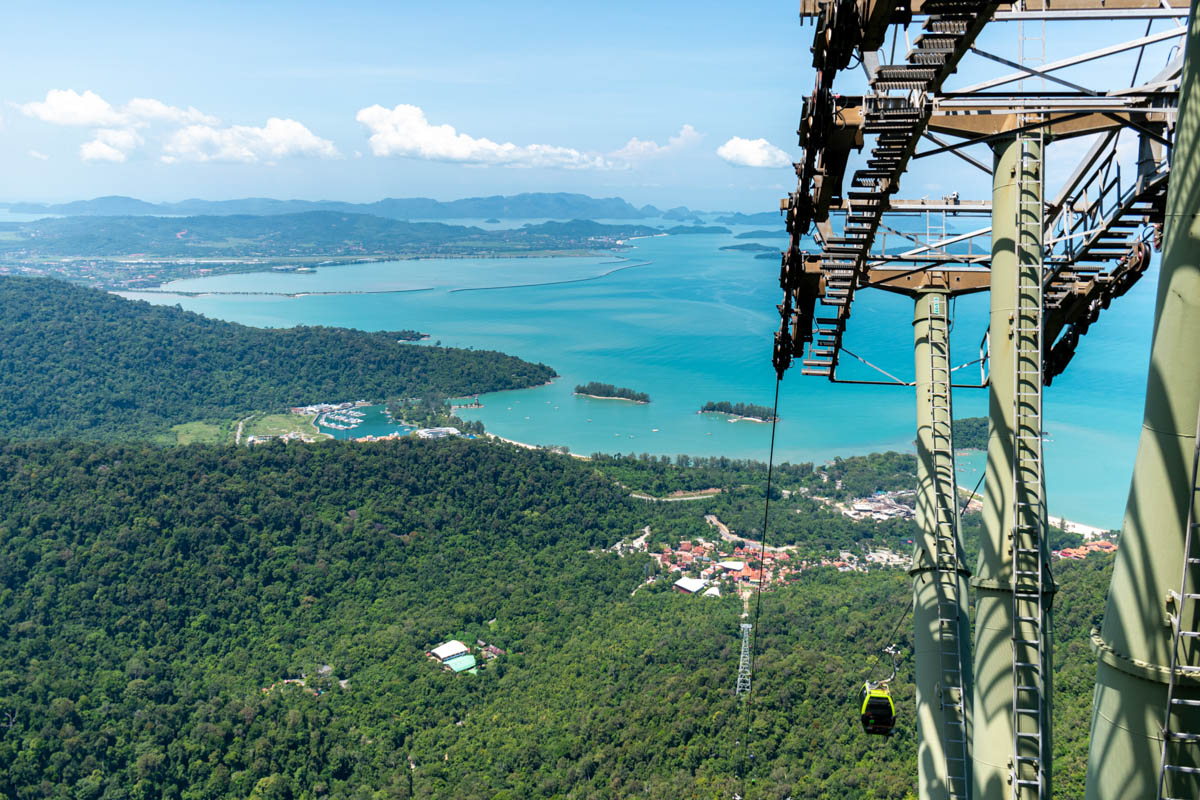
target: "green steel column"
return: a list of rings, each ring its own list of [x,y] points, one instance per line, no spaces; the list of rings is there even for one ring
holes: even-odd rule
[[[1007,800],[1013,795],[1010,783],[1012,752],[1013,657],[1011,536],[1013,527],[1015,352],[1013,336],[1017,297],[1018,173],[1021,149],[1015,137],[994,142],[994,165],[990,307],[990,329],[989,442],[985,477],[984,528],[976,573],[970,584],[976,589],[974,660],[974,699],[972,714],[973,797],[977,800]],[[1044,705],[1049,716],[1049,697]]]
[[[1117,558],[1101,631],[1092,637],[1099,661],[1095,691],[1086,792],[1088,800],[1156,796],[1171,647],[1171,629],[1166,620],[1168,591],[1179,591],[1183,567],[1184,532],[1192,478],[1190,474],[1200,398],[1200,126],[1200,84],[1197,80],[1200,28],[1196,2],[1192,2],[1175,146],[1171,156],[1171,174],[1143,423]],[[1191,707],[1186,715],[1173,714],[1173,729],[1200,733],[1200,707]],[[1173,796],[1200,797],[1200,779],[1191,775],[1175,782]],[[1176,697],[1200,701],[1200,685],[1195,680],[1177,681]],[[1181,665],[1200,666],[1195,641],[1181,648]],[[1193,766],[1200,745],[1190,747]]]
[[[970,783],[968,753],[971,687],[970,627],[967,609],[967,571],[959,557],[962,552],[950,425],[952,416],[947,374],[937,373],[937,379],[946,378],[944,387],[934,387],[934,363],[949,364],[949,340],[946,319],[947,293],[937,290],[920,293],[915,302],[914,324],[918,475],[916,514],[922,537],[915,543],[912,569],[917,728],[918,742],[919,794],[921,800],[946,800],[965,797]],[[936,570],[940,521],[950,521],[956,569],[950,574]],[[943,684],[952,681],[956,671],[961,692],[944,693]],[[961,711],[943,709],[943,698],[967,704]],[[941,616],[953,615],[958,622],[943,634]]]

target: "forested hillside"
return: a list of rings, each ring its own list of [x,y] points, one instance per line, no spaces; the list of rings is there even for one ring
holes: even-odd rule
[[[79,216],[43,219],[26,223],[6,223],[3,229],[12,234],[0,239],[0,256],[21,260],[63,256],[97,258],[135,254],[160,257],[286,257],[315,256],[519,254],[545,250],[586,250],[627,237],[659,234],[659,229],[631,223],[607,224],[578,220],[527,225],[521,228],[492,230],[433,222],[410,222],[365,214],[326,211],[285,214],[172,217],[150,216]],[[708,229],[681,228],[670,233],[700,232]]]
[[[264,330],[211,319],[175,308],[156,306],[48,279],[0,277],[0,397],[5,398],[0,435],[11,438],[62,436],[87,439],[139,438],[162,434],[173,425],[194,420],[227,419],[251,412],[319,402],[365,399],[380,402],[392,397],[436,393],[450,396],[537,385],[555,376],[552,369],[497,352],[408,345],[398,340],[414,338],[414,331],[370,333],[322,326]]]
[[[905,798],[916,786],[910,659],[896,682],[901,722],[892,741],[863,737],[853,698],[863,679],[884,669],[871,663],[901,618],[910,587],[901,570],[854,574],[819,568],[763,597],[752,726],[734,696],[741,600],[677,595],[665,580],[630,593],[644,578],[650,558],[599,552],[647,526],[681,525],[700,511],[689,504],[639,501],[590,462],[482,442],[401,440],[368,445],[334,442],[237,448],[153,448],[139,445],[16,443],[0,446],[0,765],[0,796],[232,798],[720,798]],[[1057,567],[1056,786],[1060,797],[1080,797],[1093,665],[1085,637],[1101,608],[1111,560],[1097,557]],[[425,658],[427,648],[449,638],[488,641],[507,651],[477,675],[452,675]],[[705,464],[703,478],[725,488],[756,481],[754,464]],[[305,675],[306,687],[278,682]]]

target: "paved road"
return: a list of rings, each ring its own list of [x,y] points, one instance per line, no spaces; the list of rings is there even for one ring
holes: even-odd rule
[[[761,542],[738,536],[732,533],[728,527],[714,515],[708,513],[705,517],[706,522],[718,530],[723,540],[728,542],[742,544],[748,544],[752,546],[752,549],[759,549],[763,546]],[[775,553],[792,551],[796,549],[795,545],[778,547],[772,546],[766,546],[766,551]]]
[[[713,493],[691,496],[669,497],[663,498],[651,496],[635,492],[630,495],[631,497],[655,502],[675,502],[697,500],[712,497]]]

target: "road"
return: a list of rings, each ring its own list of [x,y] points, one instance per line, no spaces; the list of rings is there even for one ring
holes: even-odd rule
[[[671,497],[664,498],[651,496],[636,492],[629,495],[634,498],[655,502],[675,502],[696,500],[711,497],[713,493],[689,496]]]
[[[755,550],[763,548],[761,542],[738,536],[732,533],[729,528],[714,515],[708,513],[705,517],[706,522],[718,530],[722,539],[731,543],[749,545]],[[767,546],[765,551],[775,553],[788,552],[796,549],[795,545],[778,547],[774,546]]]

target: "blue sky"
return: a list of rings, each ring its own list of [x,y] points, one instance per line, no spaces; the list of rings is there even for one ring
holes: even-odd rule
[[[385,196],[431,196],[443,199],[482,194],[564,190],[625,197],[634,202],[721,208],[771,207],[794,179],[789,166],[736,167],[715,154],[730,138],[765,139],[795,159],[795,122],[799,99],[791,78],[803,65],[793,1],[748,4],[712,3],[357,3],[351,10],[325,3],[201,3],[28,4],[7,10],[3,41],[3,168],[8,177],[3,199],[62,200],[112,193],[167,200],[200,197],[266,196],[370,200]],[[416,106],[431,126],[449,125],[475,140],[566,149],[610,163],[582,167],[564,162],[542,167],[521,150],[509,164],[450,160],[435,144],[423,154],[407,155],[393,143],[385,155],[373,154],[372,129],[355,119],[362,108]],[[259,137],[260,151],[222,151],[220,137],[176,147],[174,163],[163,163],[167,145],[187,126],[263,128],[271,118],[294,121],[331,148],[313,145],[280,155]],[[75,118],[80,124],[62,124],[63,117],[88,102],[65,96],[38,117],[30,104],[46,104],[50,90],[94,93],[116,112]],[[174,109],[199,111],[194,119],[167,120],[122,112],[133,98],[150,98]],[[80,150],[100,130],[132,130],[137,138],[105,135],[115,151],[93,147],[84,160]],[[635,138],[667,149],[647,154],[648,144],[613,158]],[[468,159],[505,157],[485,149],[466,153]]]
[[[356,3],[349,9],[326,3],[39,3],[9,7],[0,41],[0,65],[6,77],[0,105],[0,157],[6,178],[2,200],[62,201],[106,194],[126,194],[152,200],[262,196],[367,201],[386,196],[457,197],[527,191],[574,191],[664,206],[769,211],[796,182],[788,161],[799,157],[794,131],[802,97],[812,89],[808,50],[813,28],[799,24],[794,0],[652,3]],[[916,195],[943,190],[953,167],[927,169],[910,186]],[[1002,51],[1015,35],[1009,25],[995,48]]]

